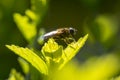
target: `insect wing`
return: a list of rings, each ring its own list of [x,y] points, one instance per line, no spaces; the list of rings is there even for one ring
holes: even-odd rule
[[[46,40],[50,38],[55,36],[57,33],[57,31],[54,31],[47,33],[44,35],[43,34],[43,39]]]
[[[54,31],[47,33],[43,36],[45,37],[49,37],[50,35],[50,37],[54,36],[57,32],[58,31]]]

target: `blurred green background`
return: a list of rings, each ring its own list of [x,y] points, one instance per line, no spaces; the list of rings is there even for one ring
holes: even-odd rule
[[[88,33],[89,34],[89,38],[87,42],[80,52],[76,57],[75,61],[77,60],[82,63],[88,59],[92,57],[99,57],[103,55],[110,54],[110,53],[118,55],[118,58],[120,58],[119,54],[120,52],[120,0],[49,0],[49,6],[47,11],[43,18],[41,23],[38,25],[38,29],[40,28],[44,28],[47,32],[58,28],[65,27],[73,27],[77,29],[78,31],[75,37],[76,40],[80,37]],[[13,44],[25,47],[28,43],[27,42],[22,35],[16,25],[13,19],[13,14],[17,12],[23,15],[26,9],[30,9],[31,5],[30,0],[0,0],[0,80],[3,80],[7,78],[12,67],[17,69],[17,71],[21,71],[21,69],[17,60],[17,56],[15,55],[9,50],[4,46],[7,44]],[[117,74],[119,75],[119,70]]]

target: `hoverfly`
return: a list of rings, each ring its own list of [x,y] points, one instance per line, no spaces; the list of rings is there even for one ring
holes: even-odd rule
[[[62,40],[66,43],[68,44],[75,41],[74,36],[75,35],[77,30],[73,28],[69,27],[71,28],[60,28],[56,30],[50,32],[43,35],[42,37],[44,41],[48,41],[49,38],[52,38],[56,40]]]

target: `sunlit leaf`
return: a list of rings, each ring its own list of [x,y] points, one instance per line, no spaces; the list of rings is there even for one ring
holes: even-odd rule
[[[46,0],[31,0],[31,4],[32,4],[31,10],[27,10],[25,11],[25,15],[23,16],[18,13],[15,13],[14,16],[14,21],[16,22],[17,26],[25,38],[28,42],[32,42],[33,38],[35,38],[35,37],[37,33],[37,32],[36,28],[39,23],[41,23],[43,17],[47,9],[48,5],[48,1]]]
[[[48,59],[48,63],[50,58],[51,59],[56,62],[60,62],[59,61],[62,55],[63,47],[57,44],[54,40],[55,39],[49,39],[47,43],[46,42],[42,48],[42,52],[46,57]]]
[[[120,80],[120,76],[119,76],[114,79],[112,80]]]
[[[73,61],[63,68],[59,73],[54,75],[56,77],[52,80],[120,80],[120,77],[118,77],[120,76],[116,77],[116,73],[119,73],[120,69],[119,61],[120,63],[119,57],[113,54],[108,53],[110,54],[102,56],[96,57],[92,57],[84,62],[85,63],[81,64],[83,63],[79,64]]]
[[[28,16],[32,21],[33,19],[33,22],[37,21],[38,17],[37,16],[34,12],[30,10],[26,10],[25,12],[26,16]]]
[[[32,41],[32,40],[36,35],[37,32],[36,27],[36,23],[32,22],[30,24],[29,19],[27,16],[23,16],[17,13],[15,14],[14,15],[14,19],[17,25],[17,26],[27,41],[30,41],[28,42]],[[32,15],[31,14],[31,16],[32,16]],[[34,15],[33,14],[33,16],[34,16]]]
[[[69,45],[68,46],[64,51],[62,55],[63,60],[64,60],[60,67],[58,68],[60,69],[69,61],[74,57],[83,46],[85,43],[88,37],[88,34],[82,38],[80,38],[77,42],[73,43],[72,43]]]
[[[6,45],[6,47],[7,47],[14,52],[16,52],[14,53],[18,55],[27,61],[33,66],[40,72],[46,75],[48,74],[48,69],[46,63],[38,56],[31,50],[30,49],[17,46],[13,45],[9,46],[11,45]]]
[[[9,78],[6,80],[25,80],[23,76],[24,75],[22,75],[14,69],[12,69],[10,73]]]

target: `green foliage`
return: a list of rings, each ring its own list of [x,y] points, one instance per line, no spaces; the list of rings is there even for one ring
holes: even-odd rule
[[[117,21],[115,16],[109,15],[107,15],[103,14],[105,15],[100,15],[98,16],[91,22],[87,25],[85,23],[84,30],[88,33],[90,34],[88,35],[91,35],[89,40],[91,40],[93,42],[98,41],[103,44],[106,48],[108,48],[112,46],[113,46],[114,41],[117,33],[118,33],[119,28],[118,23],[120,22]]]
[[[64,47],[59,45],[52,39],[51,39],[46,43],[45,43],[44,47],[43,45],[41,52],[42,50],[43,55],[47,56],[46,57],[46,59],[48,63],[49,64],[51,60],[57,62],[59,62],[59,58],[61,58],[63,48]]]
[[[119,52],[119,44],[119,38],[116,38],[117,34],[119,35],[119,21],[117,17],[119,13],[115,13],[109,14],[110,13],[102,14],[106,12],[106,8],[102,10],[102,7],[106,7],[106,5],[101,5],[101,3],[107,4],[106,3],[106,2],[111,4],[111,1],[89,0],[79,0],[80,4],[80,6],[78,6],[78,2],[76,7],[72,7],[72,11],[70,7],[70,4],[75,5],[73,0],[65,3],[61,7],[61,3],[59,3],[60,5],[53,5],[58,1],[51,1],[52,5],[50,7],[51,9],[50,14],[53,9],[52,16],[53,19],[55,16],[56,22],[54,19],[47,20],[48,22],[46,25],[52,24],[52,20],[55,24],[65,25],[65,23],[74,25],[80,25],[77,28],[79,32],[83,32],[82,28],[83,30],[90,35],[89,40],[92,42],[88,42],[87,47],[85,47],[86,50],[87,51],[80,55],[80,58],[84,59],[84,57],[86,61],[82,62],[81,64],[77,64],[76,60],[68,64],[67,63],[71,61],[71,60],[80,50],[83,46],[89,35],[85,35],[84,37],[78,39],[78,41],[67,45],[65,48],[54,41],[54,39],[49,39],[49,41],[44,44],[44,46],[38,50],[36,50],[36,43],[42,44],[43,40],[41,38],[41,34],[42,36],[45,32],[44,28],[39,29],[41,30],[37,30],[37,26],[42,26],[38,24],[41,24],[43,18],[47,11],[48,7],[49,0],[31,0],[31,8],[26,10],[25,9],[25,14],[23,15],[19,13],[14,13],[13,16],[17,26],[26,40],[27,40],[29,48],[25,48],[14,45],[6,45],[6,47],[13,51],[13,52],[19,56],[18,60],[20,64],[25,75],[24,76],[22,75],[14,69],[12,69],[9,77],[8,80],[29,80],[27,79],[34,80],[86,80],[120,80],[120,76],[119,74],[120,70],[120,66],[119,61],[120,63],[119,55],[115,55],[120,53]],[[7,16],[3,13],[0,13],[0,19],[1,21],[4,15]],[[62,22],[63,18],[57,14],[62,14],[62,17],[66,17],[67,19]],[[8,28],[9,32],[7,33],[7,39],[10,38],[8,35],[11,31],[13,29],[9,30],[9,28]],[[8,6],[10,5],[6,5],[6,1],[0,1],[0,2],[4,3],[4,5]],[[4,25],[5,21],[2,25],[9,27],[9,24],[5,25]],[[2,27],[1,27],[0,32],[4,32]],[[0,8],[0,12],[5,8]],[[61,12],[57,13],[57,8]],[[70,8],[70,12],[69,13],[69,9],[65,10],[66,8]],[[107,5],[108,9],[111,6]],[[59,19],[60,18],[62,20],[57,20],[57,18]],[[3,18],[4,21],[10,20],[8,19],[4,20]],[[94,53],[95,56],[91,57]],[[13,0],[12,4],[13,4],[15,0]],[[64,14],[64,16],[62,12],[66,13]],[[86,25],[82,26],[80,26],[84,24]],[[79,19],[79,15],[80,17],[80,22]],[[102,54],[103,55],[98,55],[100,54],[98,53]],[[112,6],[113,8],[116,6]],[[54,15],[54,14],[54,13],[58,15]],[[97,49],[99,50],[97,53]],[[88,58],[87,58],[89,55],[90,57]],[[76,15],[75,10],[77,13]],[[60,23],[58,22],[57,21],[60,21]],[[62,8],[65,7],[65,9]],[[117,8],[114,9],[117,10]],[[3,36],[2,33],[1,36]],[[100,57],[94,57],[98,56]],[[119,10],[119,5],[118,8]],[[51,18],[51,13],[50,16]],[[78,18],[75,17],[77,16]],[[73,19],[75,18],[76,20]],[[70,20],[71,22],[68,21]],[[87,55],[85,54],[88,53]]]
[[[112,79],[115,80],[120,80],[120,76],[116,77],[118,78]]]
[[[16,13],[15,15],[14,13],[15,22],[16,22],[18,27],[22,33],[23,35],[26,39],[26,40],[30,42],[31,40],[32,42],[32,40],[35,36],[37,32],[35,31],[37,31],[36,28],[36,24],[35,23],[31,23],[29,22],[29,18],[26,16],[21,16],[20,14]]]
[[[25,80],[23,76],[24,75],[22,75],[14,69],[12,69],[10,74],[8,80]]]
[[[120,61],[118,56],[116,55],[114,55],[110,53],[109,55],[105,55],[100,57],[91,57],[91,58],[84,62],[84,64],[80,63],[82,64],[78,64],[74,62],[72,62],[69,64],[64,68],[59,73],[54,75],[55,76],[54,80],[117,80],[117,79],[119,80],[119,77],[115,79],[113,76],[118,72],[119,72],[120,68],[120,66],[119,61]]]
[[[62,57],[64,61],[61,65],[60,68],[61,69],[64,65],[65,64],[75,56],[84,44],[88,37],[88,33],[87,35],[82,38],[81,38],[75,43],[73,43],[67,46],[68,47],[64,50],[63,54],[64,53],[62,56]]]
[[[76,42],[74,42],[70,44],[69,44],[67,48],[63,49],[63,46],[58,45],[54,40],[55,39],[48,39],[50,40],[46,43],[45,44],[42,49],[40,54],[42,53],[44,55],[40,57],[31,50],[27,48],[24,48],[13,45],[9,46],[11,45],[6,45],[7,49],[8,48],[24,59],[28,62],[34,67],[41,73],[46,74],[44,75],[51,75],[51,71],[53,74],[56,69],[59,70],[69,61],[75,56],[84,44],[88,37],[88,35],[84,36],[86,37],[81,38]],[[28,68],[29,68],[27,64],[24,64],[26,63],[22,61],[24,60],[19,59],[20,62],[23,67],[23,68],[26,74],[28,72]],[[45,59],[44,61],[41,57],[44,57]],[[27,72],[26,70],[27,68]],[[49,71],[49,74],[48,73]]]
[[[118,23],[114,18],[115,17],[102,15],[100,16],[98,16],[95,21],[96,24],[97,22],[100,32],[100,40],[101,42],[105,42],[109,40],[107,39],[109,39],[115,35],[116,35],[116,34],[118,31],[118,25],[117,27]],[[104,35],[103,36],[103,34],[104,34]]]
[[[27,48],[24,48],[13,45],[9,46],[11,45],[6,45],[9,49],[13,51],[18,55],[27,61],[33,66],[40,72],[46,75],[48,74],[48,70],[47,66],[44,61],[31,50]]]
[[[29,65],[24,59],[19,57],[18,60],[22,68],[23,72],[27,75],[29,73],[29,69],[30,71]]]
[[[25,38],[28,42],[33,42],[34,39],[37,34],[37,32],[36,28],[39,23],[41,23],[42,18],[44,15],[47,9],[48,5],[48,0],[31,0],[32,5],[31,9],[33,10],[29,10],[29,9],[25,11],[25,16],[20,15],[22,14],[16,13],[14,15],[14,21],[16,22],[17,26]]]

